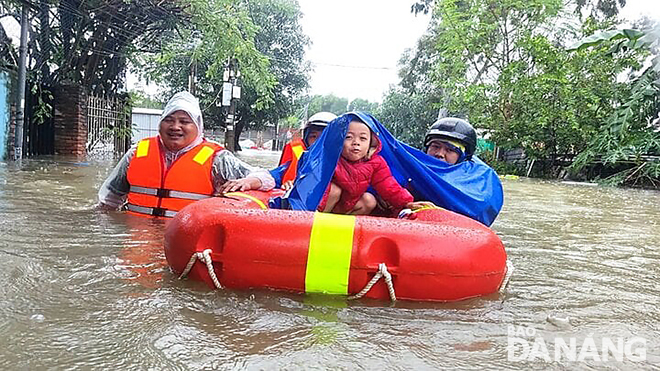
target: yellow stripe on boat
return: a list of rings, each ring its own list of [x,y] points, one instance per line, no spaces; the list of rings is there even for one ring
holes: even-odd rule
[[[309,244],[305,281],[305,292],[312,292],[347,295],[348,291],[348,283],[355,224],[355,216],[315,212]]]

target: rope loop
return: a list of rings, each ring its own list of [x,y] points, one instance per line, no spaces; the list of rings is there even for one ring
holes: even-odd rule
[[[385,263],[380,263],[378,270],[374,276],[361,291],[354,295],[348,297],[348,300],[353,300],[362,298],[378,281],[383,276],[388,289],[391,301],[394,302],[397,300],[392,280],[392,276],[389,272]]]
[[[221,289],[223,288],[218,279],[213,268],[213,263],[211,257],[212,249],[206,249],[201,252],[194,252],[191,257],[187,265],[179,277],[180,280],[186,277],[192,268],[196,260],[200,260],[205,263],[210,277],[214,284],[217,289]]]
[[[500,293],[504,292],[504,291],[508,285],[509,282],[512,274],[513,274],[514,268],[513,264],[508,258],[506,261],[506,269],[507,267],[506,273],[499,290]]]

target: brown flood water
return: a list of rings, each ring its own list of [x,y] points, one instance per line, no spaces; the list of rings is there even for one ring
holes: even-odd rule
[[[167,268],[162,247],[163,221],[95,211],[96,191],[115,161],[97,158],[81,163],[60,158],[44,158],[13,163],[0,163],[0,327],[0,368],[9,369],[320,369],[660,369],[660,340],[660,192],[576,185],[526,179],[504,180],[505,206],[493,227],[504,243],[516,269],[504,294],[447,304],[364,301],[350,302],[338,298],[300,295],[268,291],[211,291],[199,283],[177,280]],[[279,159],[276,153],[250,152],[240,155],[250,163],[270,167]],[[566,352],[555,356],[556,341],[575,342],[575,361]],[[609,340],[624,353],[618,357],[601,349]]]

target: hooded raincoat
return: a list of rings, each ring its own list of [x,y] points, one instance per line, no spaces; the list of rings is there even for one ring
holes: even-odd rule
[[[343,115],[331,122],[314,144],[303,154],[298,167],[298,175],[290,192],[283,197],[272,200],[271,207],[298,210],[316,210],[332,177],[341,153],[343,141],[350,121],[357,119],[367,124],[378,137],[382,146],[380,154],[385,160],[398,183],[408,189],[418,201],[430,201],[441,207],[467,216],[489,226],[494,222],[503,204],[503,191],[501,183],[495,171],[475,156],[470,160],[451,165],[395,139],[382,124],[369,114],[361,112],[352,112]]]
[[[275,186],[272,178],[266,171],[249,165],[235,157],[230,151],[221,150],[214,153],[209,177],[216,191],[228,180],[240,179],[249,176],[259,178],[263,184],[260,190],[270,190]],[[202,116],[197,99],[188,92],[181,92],[174,95],[167,103],[161,116],[161,121],[173,112],[181,110],[186,112],[197,126],[198,132],[197,136],[188,146],[178,151],[170,151],[163,145],[160,134],[157,136],[160,150],[163,155],[164,171],[168,171],[176,160],[206,140],[203,136],[204,129]],[[119,208],[125,204],[130,187],[127,174],[129,166],[136,153],[137,144],[130,148],[122,158],[102,185],[98,193],[99,202],[112,208]]]
[[[380,141],[376,138],[375,150],[372,155],[355,162],[351,162],[340,156],[332,180],[342,191],[340,199],[333,210],[342,213],[350,212],[370,186],[377,192],[381,199],[393,207],[397,213],[413,200],[413,196],[394,179],[386,162],[379,154],[382,147]],[[327,201],[328,192],[327,190],[318,208],[323,210]]]

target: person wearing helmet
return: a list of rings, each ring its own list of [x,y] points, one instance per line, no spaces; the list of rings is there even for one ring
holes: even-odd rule
[[[295,140],[285,145],[280,160],[278,168],[274,169],[271,173],[276,181],[277,186],[288,189],[291,185],[296,176],[297,165],[301,155],[306,150],[315,142],[327,126],[329,122],[338,117],[334,114],[329,112],[318,112],[310,117],[306,123],[303,132],[303,138]]]
[[[276,188],[290,189],[293,185],[293,180],[296,178],[298,161],[302,155],[319,137],[329,122],[338,117],[334,114],[329,112],[320,112],[311,116],[306,123],[303,132],[303,138],[294,140],[286,144],[283,150],[278,167],[268,172],[267,177],[267,181],[269,184],[274,182]],[[241,191],[255,189],[249,178],[229,181],[225,187],[226,192]],[[256,182],[253,183],[256,187]]]
[[[475,151],[477,139],[475,130],[467,121],[459,118],[451,117],[446,117],[438,120],[430,127],[425,137],[424,144],[426,153],[431,156],[437,158],[450,164],[454,164],[471,159]]]

